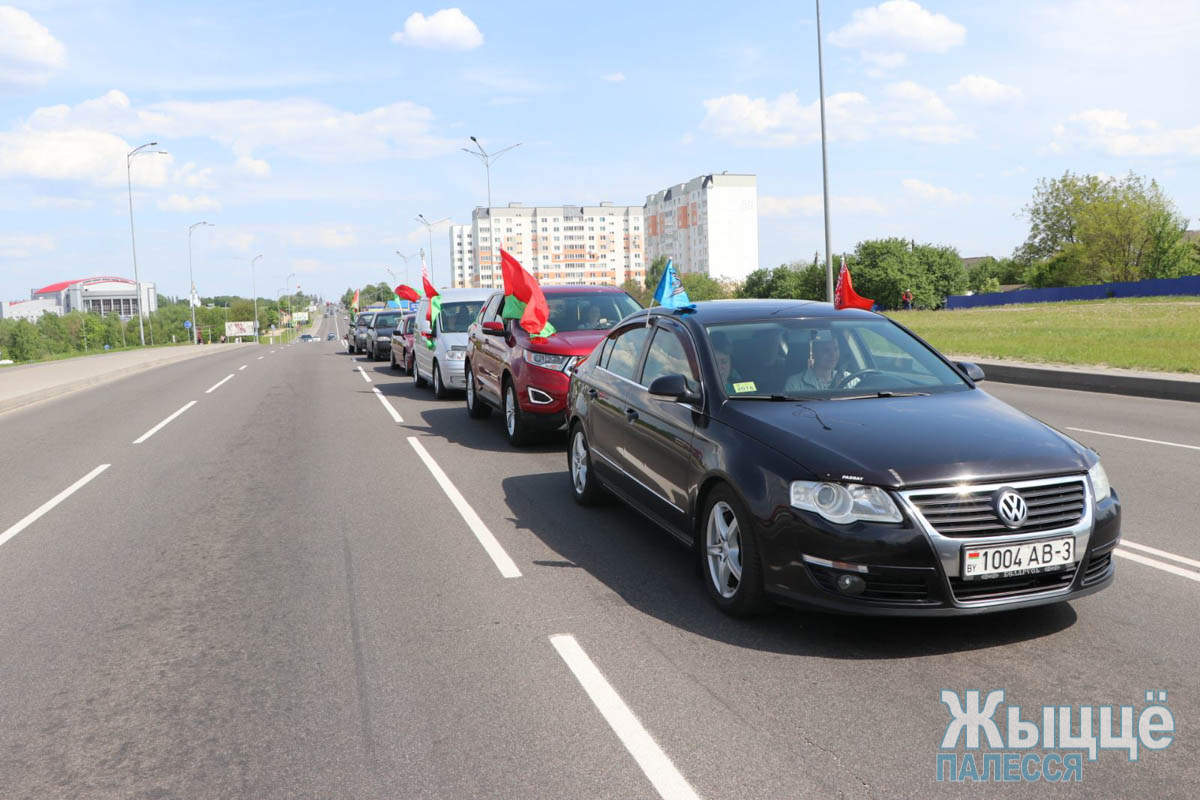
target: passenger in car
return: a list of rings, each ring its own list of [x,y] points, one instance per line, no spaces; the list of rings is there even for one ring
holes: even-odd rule
[[[839,348],[836,338],[811,340],[809,344],[809,357],[806,369],[792,373],[785,386],[785,391],[789,392],[816,389],[825,390],[836,387],[839,381],[847,374],[837,368],[839,357]]]
[[[728,393],[733,384],[743,382],[743,378],[734,367],[732,345],[729,339],[725,334],[718,332],[710,335],[715,363]]]

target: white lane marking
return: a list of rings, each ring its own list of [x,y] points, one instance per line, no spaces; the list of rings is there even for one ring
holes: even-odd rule
[[[273,349],[269,351],[269,354],[272,354],[276,351]]]
[[[360,373],[366,382],[371,383],[371,379],[361,366],[358,366],[357,369]]]
[[[374,393],[397,424],[403,423],[403,420],[401,416],[384,396],[378,388],[373,388]]]
[[[696,792],[606,679],[572,635],[562,634],[549,637],[551,642],[597,708],[664,800],[700,800]]]
[[[1123,539],[1119,546],[1128,547],[1157,556],[1182,563],[1196,568],[1200,568],[1200,561],[1181,556],[1162,550]]]
[[[262,359],[266,356],[260,356],[256,358],[259,360],[264,360]]]
[[[245,364],[239,367],[239,371],[246,369],[248,366],[248,364]]]
[[[503,577],[508,578],[522,577],[521,572],[477,514],[416,437],[407,437],[409,442],[432,474],[446,495],[458,511],[479,542],[491,558]]]
[[[1200,446],[1146,438],[1099,431],[1074,427],[1067,427],[1068,430],[1118,438],[1156,444],[1200,451]]]
[[[108,468],[111,464],[101,464],[86,475],[61,492],[0,534],[0,545],[4,544],[38,519],[47,513],[67,498]]]
[[[137,439],[133,441],[133,444],[139,444],[144,442],[176,418],[195,405],[197,401],[192,400],[160,422]]]
[[[211,393],[218,388],[223,384],[234,377],[234,373],[231,373],[214,385],[205,391],[206,394]]]
[[[1115,555],[1173,574],[1199,582],[1200,582],[1200,572],[1195,572],[1170,564],[1145,557],[1138,554],[1126,551],[1119,547],[1113,551]]]

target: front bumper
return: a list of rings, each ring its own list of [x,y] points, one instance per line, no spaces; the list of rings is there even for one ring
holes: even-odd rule
[[[515,375],[514,387],[517,392],[519,405],[528,423],[542,429],[553,430],[561,427],[565,424],[570,378],[568,374],[535,366],[522,362],[514,371]]]
[[[857,615],[950,617],[967,616],[1057,603],[1089,595],[1110,585],[1114,577],[1113,551],[1120,540],[1120,503],[1115,493],[1088,513],[1088,531],[1079,560],[1065,570],[1022,576],[966,581],[944,566],[923,526],[906,512],[906,522],[891,525],[869,524],[834,525],[815,515],[790,509],[778,512],[770,521],[759,520],[765,590],[786,605]],[[838,577],[845,574],[856,575],[866,583],[861,594],[848,594],[838,588]],[[994,544],[1007,543],[1003,537],[996,537]],[[1046,536],[1063,535],[1052,530]]]
[[[391,349],[391,342],[389,341],[376,340],[374,344],[375,352],[381,355],[386,355],[390,353]]]
[[[460,360],[455,360],[445,359],[438,362],[439,368],[441,372],[442,381],[447,388],[465,390],[466,386],[464,367],[464,362]]]

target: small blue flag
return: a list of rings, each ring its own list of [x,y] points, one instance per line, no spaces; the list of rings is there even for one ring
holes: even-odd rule
[[[673,259],[668,259],[661,278],[653,296],[655,305],[676,309],[694,310],[694,306],[691,302],[685,289],[673,266]]]

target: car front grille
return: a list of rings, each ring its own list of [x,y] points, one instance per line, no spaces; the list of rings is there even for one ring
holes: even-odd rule
[[[993,497],[998,490],[967,487],[962,490],[956,488],[930,492],[914,492],[909,499],[933,529],[944,536],[955,537],[973,537],[1044,531],[1070,527],[1081,519],[1085,511],[1086,493],[1082,477],[1074,476],[1051,482],[1014,488],[1024,499],[1028,508],[1028,514],[1024,523],[1017,528],[1010,528],[1000,521],[994,510]]]
[[[914,605],[938,602],[931,595],[928,577],[920,575],[854,573],[865,580],[866,588],[860,595],[844,595],[836,590],[836,579],[843,571],[811,563],[806,565],[819,585],[828,591],[849,598],[884,603]]]
[[[987,579],[965,580],[961,578],[950,578],[951,589],[958,602],[976,602],[1005,599],[1013,599],[1061,590],[1070,586],[1078,569],[1078,566],[1066,570],[1028,575]]]

